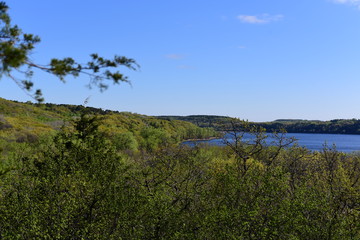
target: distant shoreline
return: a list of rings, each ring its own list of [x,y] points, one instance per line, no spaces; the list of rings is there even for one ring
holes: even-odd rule
[[[360,135],[360,119],[336,119],[327,121],[313,120],[291,119],[279,119],[274,121],[268,122],[247,122],[247,124],[265,128],[267,132],[278,131],[282,129],[289,133],[330,134],[339,134]],[[208,115],[192,115],[188,116],[158,116],[157,118],[169,120],[180,120],[190,122],[200,127],[209,127],[215,129],[213,130],[222,131],[230,127],[234,124],[240,124],[245,121],[238,119],[224,116]]]
[[[201,141],[205,141],[217,139],[222,139],[218,137],[208,137],[210,138],[195,139],[188,139],[181,141],[184,142],[188,142]]]

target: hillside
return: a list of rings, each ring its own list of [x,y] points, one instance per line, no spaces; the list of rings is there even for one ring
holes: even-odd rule
[[[157,136],[163,139],[165,138],[172,143],[176,143],[186,139],[214,137],[217,133],[213,130],[208,128],[200,128],[189,122],[177,120],[167,120],[133,113],[112,111],[78,105],[59,105],[46,103],[46,104],[21,103],[0,98],[0,139],[7,141],[26,142],[32,142],[37,140],[40,136],[53,134],[64,126],[70,127],[72,122],[79,117],[83,112],[92,115],[97,115],[101,123],[100,128],[103,133],[108,136],[115,139],[120,137],[133,138],[140,144],[146,138]]]
[[[229,122],[236,119],[230,117],[213,115],[192,115],[188,116],[155,116],[160,119],[171,120],[177,120],[186,121],[194,124],[200,127],[210,127],[220,131],[223,129],[223,125],[228,122]]]

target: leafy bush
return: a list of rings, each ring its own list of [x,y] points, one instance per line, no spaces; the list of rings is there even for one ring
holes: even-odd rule
[[[322,152],[311,152],[295,145],[290,148],[284,147],[286,140],[280,139],[282,143],[272,147],[267,146],[262,132],[253,132],[256,136],[255,144],[251,145],[239,139],[225,147],[196,146],[192,147],[167,144],[173,140],[162,128],[151,126],[142,129],[140,141],[141,151],[135,151],[128,155],[119,148],[128,149],[136,135],[126,133],[110,136],[101,130],[101,119],[88,115],[82,115],[73,126],[62,130],[55,137],[49,136],[32,144],[0,141],[3,151],[0,164],[0,237],[6,239],[360,239],[360,158],[358,154],[344,154],[326,146]]]

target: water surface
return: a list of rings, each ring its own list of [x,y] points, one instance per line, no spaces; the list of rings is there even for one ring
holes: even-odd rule
[[[322,150],[325,144],[330,147],[334,144],[337,150],[343,152],[347,152],[360,151],[360,135],[333,134],[322,134],[300,133],[287,133],[285,137],[294,137],[297,141],[298,145],[305,147],[313,151],[318,151]],[[213,139],[211,140],[189,141],[183,143],[186,144],[193,145],[201,143],[206,143],[212,145],[224,146],[224,139]],[[244,135],[244,140],[250,142],[253,137],[249,134]],[[232,140],[231,136],[227,134],[226,139],[231,142]],[[269,138],[266,143],[270,144],[274,139]]]

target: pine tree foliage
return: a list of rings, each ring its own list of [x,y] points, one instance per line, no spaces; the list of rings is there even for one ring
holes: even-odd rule
[[[118,70],[121,66],[133,70],[139,69],[139,65],[132,59],[122,56],[115,55],[112,59],[102,57],[95,53],[90,55],[90,60],[86,63],[80,63],[70,57],[59,59],[54,58],[50,60],[48,64],[39,64],[33,61],[30,56],[36,46],[40,41],[40,37],[33,34],[24,33],[17,25],[13,25],[10,17],[8,13],[9,8],[5,2],[0,2],[0,76],[5,76],[10,78],[22,89],[38,102],[44,101],[41,89],[34,90],[34,84],[32,77],[35,69],[41,70],[58,77],[61,81],[65,81],[65,77],[69,76],[76,77],[83,75],[90,77],[88,87],[98,87],[101,91],[106,90],[110,82],[117,84],[124,82],[129,83],[128,77]],[[16,77],[12,72],[17,72]],[[21,78],[17,77],[20,74]]]

